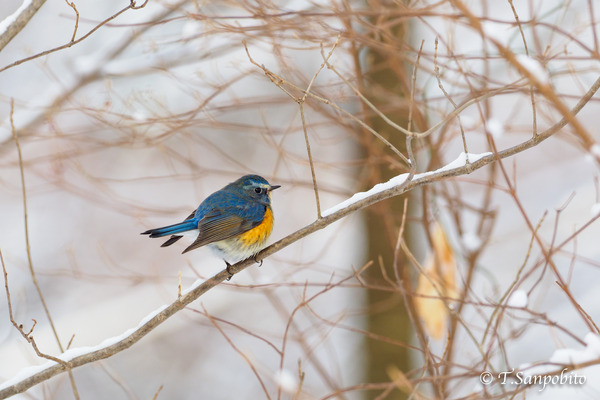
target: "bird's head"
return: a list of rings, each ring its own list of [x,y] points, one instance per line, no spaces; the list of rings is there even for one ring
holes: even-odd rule
[[[265,205],[270,205],[270,192],[280,187],[280,185],[272,185],[264,178],[258,175],[245,175],[229,185],[233,186],[237,190],[239,190],[247,196]]]

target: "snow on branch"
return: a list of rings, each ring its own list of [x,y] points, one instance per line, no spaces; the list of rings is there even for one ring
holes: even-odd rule
[[[322,216],[328,216],[353,204],[361,201],[365,199],[376,195],[387,190],[397,188],[406,182],[409,177],[409,172],[395,176],[386,182],[378,184],[366,192],[360,192],[356,193],[350,198],[324,211]],[[461,152],[457,159],[437,170],[413,175],[413,179],[418,179],[459,168],[463,167],[469,163],[475,162],[486,156],[490,156],[493,154],[489,152],[478,154],[473,154]]]
[[[19,33],[46,1],[47,0],[24,0],[21,6],[13,13],[0,22],[0,51]]]

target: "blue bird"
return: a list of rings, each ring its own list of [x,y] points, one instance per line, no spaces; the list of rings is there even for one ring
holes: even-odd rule
[[[184,234],[192,233],[197,235],[195,241],[182,252],[185,253],[202,246],[207,245],[223,258],[227,265],[227,270],[233,264],[251,257],[261,250],[273,228],[274,220],[271,204],[271,192],[281,185],[272,185],[263,177],[256,175],[246,175],[208,196],[183,222],[159,228],[148,230],[142,233],[152,238],[171,236],[161,247],[169,246],[181,239]]]

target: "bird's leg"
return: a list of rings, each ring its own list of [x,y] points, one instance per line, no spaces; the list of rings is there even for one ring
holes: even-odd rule
[[[260,264],[259,267],[262,267],[263,261],[263,259],[259,260],[261,261],[258,260],[256,255],[254,255],[253,258],[255,262],[255,263],[259,263]]]
[[[226,264],[226,269],[229,274],[229,278],[228,276],[227,281],[230,281],[231,279],[234,275],[231,271],[230,269],[231,265],[232,264],[230,264],[225,260],[224,260]]]

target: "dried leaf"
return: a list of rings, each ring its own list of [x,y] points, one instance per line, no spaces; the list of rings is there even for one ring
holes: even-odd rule
[[[386,369],[388,376],[394,383],[398,388],[401,391],[406,394],[411,394],[414,390],[414,386],[406,376],[399,368],[394,365],[389,365]]]
[[[437,340],[441,339],[445,329],[448,318],[448,310],[447,306],[442,298],[447,300],[458,297],[456,282],[456,259],[453,251],[440,224],[436,223],[432,233],[433,251],[427,258],[422,270],[418,277],[415,301],[416,311],[423,322],[427,333]]]

